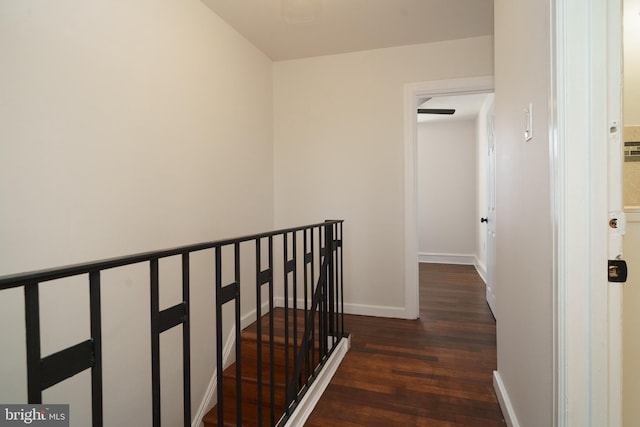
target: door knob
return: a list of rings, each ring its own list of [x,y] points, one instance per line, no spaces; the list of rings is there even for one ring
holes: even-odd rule
[[[488,222],[488,218],[486,217],[482,217],[480,220],[481,223],[486,223]]]

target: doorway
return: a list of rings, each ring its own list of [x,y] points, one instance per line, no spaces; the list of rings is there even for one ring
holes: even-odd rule
[[[494,80],[492,75],[483,77],[469,78],[406,84],[404,89],[405,133],[405,242],[405,318],[419,318],[418,262],[418,201],[417,142],[418,126],[416,118],[417,106],[427,98],[494,92]]]
[[[493,284],[493,271],[495,256],[495,191],[495,168],[493,142],[493,93],[488,93],[419,98],[417,121],[418,232],[418,259],[420,263],[456,264],[473,266],[486,286],[486,299],[495,317],[495,288]]]

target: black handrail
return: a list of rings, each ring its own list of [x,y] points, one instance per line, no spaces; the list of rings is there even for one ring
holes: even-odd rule
[[[314,228],[322,227],[328,224],[343,223],[343,220],[333,220],[325,222],[277,230],[228,239],[201,243],[156,251],[146,252],[125,256],[55,268],[45,269],[30,272],[7,275],[0,277],[0,290],[23,286],[27,283],[42,282],[89,273],[93,271],[104,270],[140,263],[156,258],[163,258],[215,248],[264,238],[272,236]]]
[[[153,426],[161,426],[160,387],[160,334],[178,325],[182,325],[183,337],[183,416],[185,427],[191,425],[190,364],[190,319],[189,300],[190,278],[190,253],[211,249],[215,250],[216,337],[218,416],[219,425],[223,425],[224,409],[222,343],[222,306],[231,300],[235,302],[236,345],[236,360],[241,361],[240,296],[241,292],[240,271],[240,244],[253,241],[256,252],[256,310],[258,333],[258,420],[262,426],[262,344],[261,325],[262,287],[267,285],[269,294],[269,341],[270,425],[283,425],[313,380],[318,369],[327,359],[335,344],[344,334],[342,268],[342,219],[268,232],[236,238],[203,243],[74,265],[0,277],[0,290],[23,287],[25,295],[25,319],[26,329],[28,402],[32,404],[42,403],[42,391],[87,369],[91,368],[92,426],[103,426],[102,388],[101,271],[141,263],[149,263],[151,320],[151,379],[153,410]],[[41,352],[39,293],[40,285],[49,281],[86,274],[89,279],[90,339],[43,358]],[[274,365],[275,358],[273,313],[274,309],[274,268],[273,239],[282,236],[284,249],[283,284],[284,288],[286,384],[284,415],[275,414]],[[182,262],[182,302],[163,310],[159,310],[159,259],[180,255]],[[300,345],[297,336],[298,284],[296,234],[303,233],[304,334]],[[222,251],[224,247],[232,247],[234,254],[233,266],[234,282],[222,286]],[[296,354],[293,375],[289,377],[288,355],[289,349],[289,289],[292,285],[293,313],[293,350]],[[241,363],[236,363],[236,414],[238,426],[242,423],[241,382]],[[315,324],[316,311],[320,320],[318,334],[318,363],[316,367],[313,349],[316,337]],[[268,242],[268,267],[262,268],[261,243],[264,238]],[[316,261],[319,265],[316,289],[311,289],[316,271]],[[342,331],[336,331],[340,316]],[[288,236],[292,236],[292,248],[289,247]],[[316,259],[315,242],[319,247]],[[329,349],[328,338],[334,341]],[[314,230],[318,237],[314,243]],[[308,298],[313,295],[310,307]]]

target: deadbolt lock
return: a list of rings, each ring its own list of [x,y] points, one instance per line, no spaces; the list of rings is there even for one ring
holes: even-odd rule
[[[611,236],[615,235],[622,236],[625,234],[626,224],[626,220],[625,213],[620,211],[616,211],[614,212],[609,212],[608,222],[609,230],[609,235]]]
[[[626,261],[622,260],[608,260],[608,282],[626,282],[627,278],[627,266]]]

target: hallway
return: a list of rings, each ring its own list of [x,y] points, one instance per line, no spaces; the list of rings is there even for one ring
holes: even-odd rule
[[[352,334],[351,347],[333,379],[305,425],[314,427],[341,426],[505,426],[493,388],[492,373],[496,366],[495,322],[484,298],[485,287],[473,266],[420,263],[420,319],[414,321],[347,315],[344,328]]]

